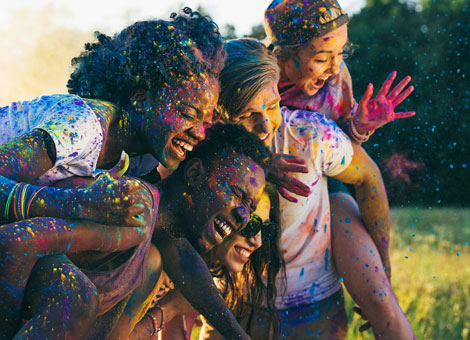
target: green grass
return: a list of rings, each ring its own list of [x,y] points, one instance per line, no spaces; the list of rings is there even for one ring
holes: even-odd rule
[[[466,340],[470,338],[470,209],[436,208],[402,208],[392,210],[393,223],[391,249],[392,271],[392,284],[397,297],[403,309],[410,320],[418,339],[455,340],[461,339]],[[350,297],[346,295],[346,304],[349,320],[348,340],[374,340],[371,330],[361,333],[357,330],[363,322],[360,317],[351,311],[354,304]],[[194,329],[192,340],[196,339],[200,329]]]
[[[402,307],[412,324],[418,339],[443,339],[448,340],[469,339],[470,317],[470,209],[453,209],[449,208],[431,209],[422,208],[418,209],[396,209],[392,210],[393,224],[391,249],[392,265],[392,285]],[[350,322],[349,327],[348,339],[374,339],[371,331],[359,333],[358,328],[362,323],[359,317],[350,312],[354,302],[348,296],[346,302],[347,309]]]

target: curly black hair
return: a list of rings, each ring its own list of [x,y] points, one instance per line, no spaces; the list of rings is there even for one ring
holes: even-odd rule
[[[138,89],[150,90],[155,94],[164,84],[177,85],[183,80],[203,74],[212,78],[216,78],[223,67],[225,56],[223,41],[217,26],[210,18],[186,7],[179,14],[173,13],[169,21],[159,20],[140,21],[126,28],[112,38],[101,33],[94,32],[98,42],[85,44],[85,50],[77,57],[72,59],[73,71],[67,84],[70,93],[85,97],[110,101],[121,106],[128,105],[134,92]]]
[[[271,153],[261,140],[254,134],[246,130],[243,126],[235,124],[226,124],[218,123],[206,130],[206,138],[195,147],[193,151],[188,153],[185,159],[180,164],[173,174],[175,176],[182,176],[187,162],[194,158],[200,158],[209,174],[214,170],[213,163],[218,160],[225,159],[233,152],[238,155],[242,154],[253,161],[261,167],[266,175],[272,160]]]

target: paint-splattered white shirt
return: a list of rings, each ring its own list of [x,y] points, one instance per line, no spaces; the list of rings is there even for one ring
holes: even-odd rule
[[[55,181],[67,178],[75,175],[80,176],[90,176],[95,173],[97,161],[103,144],[103,132],[99,121],[92,109],[80,97],[73,95],[52,95],[40,97],[29,101],[14,102],[7,106],[0,108],[0,144],[11,139],[29,132],[35,129],[41,129],[48,133],[55,145],[56,153],[56,162],[52,168],[38,178],[37,184],[47,185]]]
[[[307,174],[297,173],[293,176],[311,187],[312,192],[309,197],[296,196],[298,203],[292,203],[282,198],[280,203],[282,223],[281,247],[286,263],[287,285],[285,294],[276,298],[276,306],[280,309],[317,302],[331,295],[340,289],[341,285],[332,259],[330,223],[330,210],[326,176],[334,176],[342,172],[351,162],[353,150],[349,139],[335,123],[321,114],[311,111],[297,110],[293,111],[283,106],[281,110],[283,120],[274,140],[274,152],[295,155],[306,160],[309,170]],[[278,290],[283,286],[279,279],[277,283]]]

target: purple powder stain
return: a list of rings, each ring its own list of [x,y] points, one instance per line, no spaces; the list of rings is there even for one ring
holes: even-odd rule
[[[384,237],[383,239],[382,237],[381,242],[382,249],[388,249],[389,243]]]

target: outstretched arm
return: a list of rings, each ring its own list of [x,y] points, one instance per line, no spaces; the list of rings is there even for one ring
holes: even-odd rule
[[[29,133],[13,139],[0,145],[0,200],[0,224],[10,221],[21,220],[30,217],[39,217],[80,218],[108,224],[126,224],[132,226],[137,226],[141,223],[132,216],[140,214],[143,210],[139,196],[136,192],[141,188],[138,182],[131,179],[121,179],[128,166],[128,157],[124,153],[117,166],[101,175],[90,187],[78,189],[64,189],[45,187],[39,191],[40,187],[19,185],[19,182],[33,183],[40,176],[53,167],[54,150],[52,141],[43,130],[34,130]]]
[[[158,235],[154,236],[153,240],[160,252],[163,262],[163,268],[173,282],[176,288],[180,290],[184,297],[227,339],[249,339],[249,337],[238,323],[221,296],[205,263],[196,251],[186,239],[172,239],[163,231],[158,231]]]
[[[360,145],[353,143],[354,155],[350,165],[341,173],[334,178],[346,183],[355,185],[356,195],[356,199],[365,225],[372,238],[377,247],[381,257],[388,277],[390,278],[391,274],[389,251],[390,229],[391,218],[387,195],[381,174],[379,168]]]

